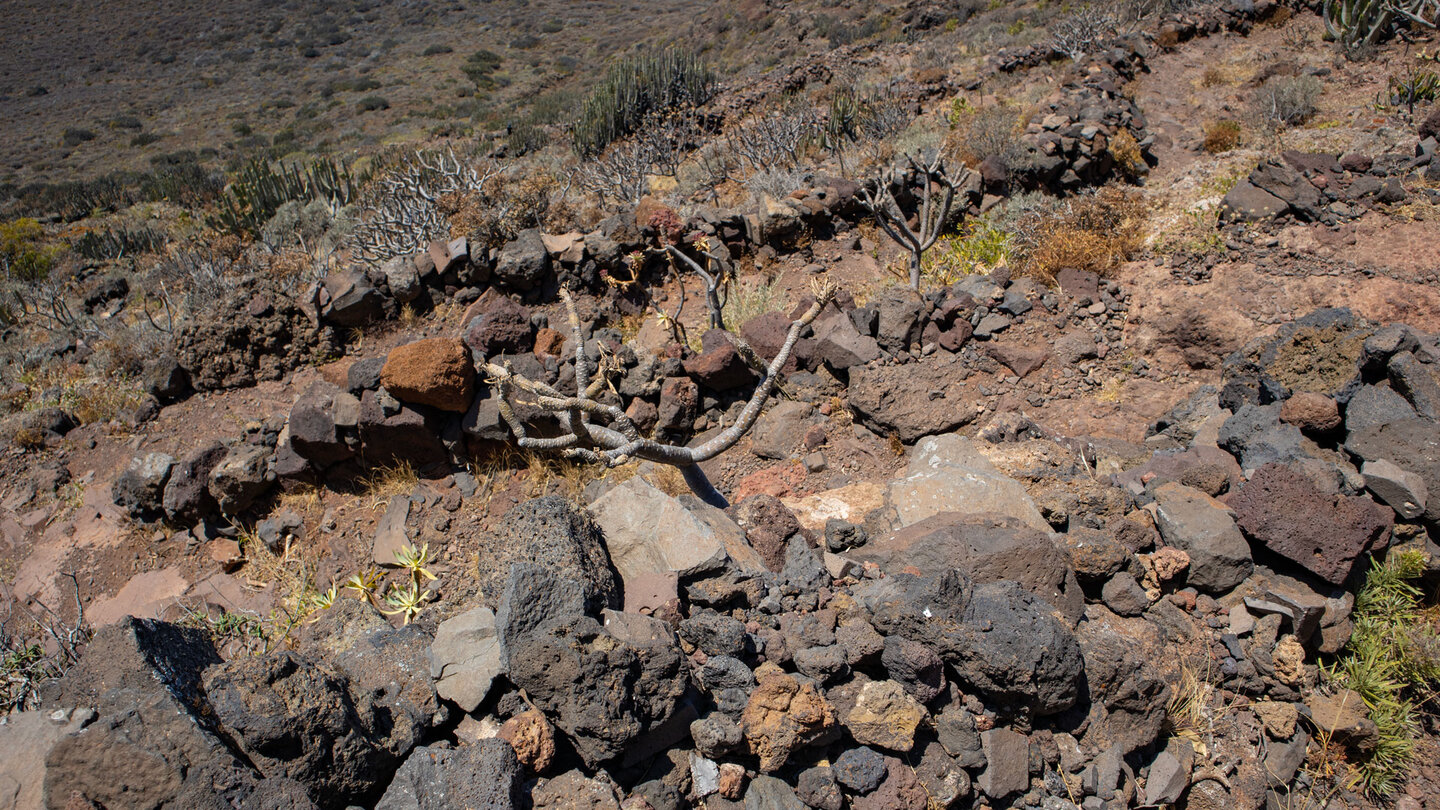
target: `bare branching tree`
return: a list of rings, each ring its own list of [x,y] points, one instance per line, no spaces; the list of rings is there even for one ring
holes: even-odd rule
[[[1051,25],[1052,49],[1078,62],[1086,56],[1100,51],[1117,32],[1118,20],[1108,11],[1095,5],[1086,5],[1059,18]]]
[[[808,145],[817,141],[823,134],[824,126],[817,111],[809,105],[795,104],[786,109],[763,112],[745,123],[730,130],[725,136],[731,150],[755,172],[788,168],[798,165]]]
[[[635,460],[645,460],[677,467],[692,490],[705,501],[723,508],[728,503],[697,466],[733,446],[755,423],[802,331],[815,319],[834,295],[834,288],[822,281],[814,285],[815,302],[789,329],[786,340],[768,366],[760,366],[761,380],[735,422],[707,441],[694,447],[671,444],[643,435],[623,409],[597,400],[610,381],[603,364],[594,378],[584,350],[583,332],[572,297],[562,288],[560,292],[569,319],[575,351],[576,395],[565,395],[547,384],[517,375],[509,364],[483,363],[481,370],[494,389],[501,415],[522,448],[559,453],[573,460],[614,468]],[[536,405],[556,418],[566,431],[558,437],[531,437],[512,407],[512,398],[521,393],[533,398]],[[736,336],[730,336],[744,358],[759,366],[753,350]]]
[[[903,170],[891,170],[872,181],[873,190],[867,187],[861,189],[856,196],[875,217],[876,221],[888,236],[910,252],[909,281],[911,287],[918,290],[924,253],[933,246],[948,223],[957,187],[963,184],[971,170],[962,166],[958,175],[952,175],[946,168],[938,153],[923,164],[914,156],[907,155],[908,166]],[[913,228],[893,191],[896,186],[913,191],[919,198]]]
[[[730,281],[734,274],[729,262],[716,251],[708,237],[702,237],[693,243],[700,260],[693,259],[674,244],[667,244],[664,248],[683,290],[680,265],[702,278],[706,288],[706,301],[711,329],[724,329],[723,310],[728,301]]]
[[[599,156],[581,165],[577,174],[577,181],[581,190],[599,196],[603,202],[611,199],[624,203],[637,203],[648,191],[649,183],[648,178],[653,169],[654,155],[650,145],[641,139],[632,139],[612,144]]]
[[[379,264],[393,257],[417,252],[434,240],[448,237],[448,222],[439,203],[441,197],[458,192],[481,193],[488,180],[500,172],[500,166],[491,160],[478,164],[458,157],[453,150],[428,153],[420,151],[402,161],[397,169],[375,181],[374,189],[364,202],[364,216],[354,238],[360,257],[371,264]]]

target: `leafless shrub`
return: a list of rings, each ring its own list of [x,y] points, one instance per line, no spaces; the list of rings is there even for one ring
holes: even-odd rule
[[[703,499],[722,508],[729,504],[708,480],[699,465],[730,448],[753,427],[803,329],[812,322],[834,295],[834,288],[822,281],[813,287],[815,302],[790,326],[785,343],[767,367],[739,337],[726,333],[741,355],[761,374],[761,380],[735,422],[696,447],[668,443],[643,435],[622,408],[598,401],[619,370],[604,354],[592,380],[590,363],[584,352],[583,333],[573,300],[562,287],[561,292],[573,336],[570,342],[576,348],[575,365],[576,395],[565,395],[545,383],[516,375],[508,362],[503,365],[485,362],[480,370],[493,384],[501,415],[522,449],[562,453],[568,460],[618,467],[637,459],[678,467],[692,490]],[[565,434],[551,438],[531,437],[512,408],[513,399],[522,393],[564,426]]]
[[[700,119],[692,111],[682,111],[663,116],[652,116],[635,135],[648,149],[653,174],[669,177],[675,177],[680,165],[697,146],[703,132]]]
[[[364,214],[353,238],[361,260],[378,265],[391,258],[421,250],[433,240],[447,238],[450,226],[440,204],[441,198],[454,193],[482,193],[487,181],[499,172],[499,165],[491,161],[474,161],[457,156],[452,149],[430,152],[418,151],[399,160],[396,166],[376,179],[362,203]]]
[[[612,143],[600,156],[581,165],[575,177],[581,190],[599,196],[603,202],[614,200],[624,203],[638,202],[647,192],[649,186],[648,177],[652,172],[654,154],[650,145],[639,138]]]
[[[1302,123],[1314,115],[1317,110],[1315,103],[1323,89],[1319,80],[1313,76],[1297,76],[1293,77],[1273,77],[1266,81],[1254,97],[1253,106],[1258,116],[1265,124],[1274,129],[1281,129]]]
[[[21,603],[12,591],[0,594],[7,606],[5,618],[0,619],[0,716],[38,707],[41,685],[59,677],[79,659],[80,651],[93,635],[93,631],[85,621],[75,573],[67,572],[62,575],[70,580],[75,600],[75,619],[65,620],[57,611],[42,603],[37,603],[33,609]]]
[[[762,202],[767,197],[778,200],[803,186],[804,182],[804,173],[794,169],[784,169],[776,168],[756,172],[746,179],[745,186],[757,204]]]
[[[196,242],[175,250],[155,268],[155,274],[164,290],[176,290],[182,297],[184,315],[191,315],[212,310],[247,278],[253,273],[253,269],[239,256],[216,248],[208,243]]]
[[[823,124],[816,110],[807,104],[796,102],[786,107],[762,112],[726,133],[726,138],[732,151],[754,172],[793,168],[799,164],[807,147],[822,135]]]
[[[1079,62],[1087,56],[1103,49],[1107,41],[1116,33],[1119,22],[1114,14],[1092,5],[1087,5],[1060,17],[1051,25],[1052,49],[1068,57],[1073,61]]]

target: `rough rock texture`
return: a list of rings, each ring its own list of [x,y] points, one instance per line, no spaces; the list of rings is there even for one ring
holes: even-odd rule
[[[512,810],[523,805],[523,772],[512,748],[501,740],[481,740],[476,743],[455,748],[421,747],[411,753],[375,807],[379,810],[445,810],[462,807],[477,810]]]
[[[1155,513],[1156,525],[1167,544],[1185,551],[1191,560],[1187,582],[1198,589],[1210,593],[1222,593],[1235,587],[1254,569],[1251,551],[1230,510],[1227,506],[1197,490],[1177,483],[1166,483],[1155,491]]]
[[[250,761],[267,777],[284,776],[307,786],[313,801],[325,807],[342,807],[360,801],[372,801],[417,740],[389,740],[388,716],[364,696],[351,695],[349,677],[318,660],[287,651],[270,656],[238,659],[206,673],[205,690],[218,719]]]
[[[1083,609],[1084,597],[1066,556],[1048,536],[1014,518],[941,512],[850,552],[855,559],[873,561],[892,574],[911,568],[924,575],[939,575],[950,569],[958,569],[977,583],[1013,580],[1060,611],[1070,622],[1077,621]]]
[[[219,808],[238,803],[254,786],[253,772],[214,735],[214,718],[202,713],[200,673],[220,660],[205,633],[154,621],[126,618],[99,631],[78,663],[45,699],[54,705],[95,708],[98,718],[80,733],[60,740],[45,758],[45,806],[60,808],[76,798],[103,806],[133,806]]]
[[[398,347],[390,352],[381,371],[380,381],[387,391],[402,401],[431,406],[444,411],[465,412],[469,407],[474,394],[475,372],[468,349],[460,340],[438,337],[419,340]]]
[[[583,584],[584,595],[591,609],[620,606],[620,581],[612,565],[602,536],[589,515],[561,496],[547,496],[523,502],[512,508],[491,534],[483,538],[477,550],[479,577],[476,599],[480,604],[495,606],[500,598],[512,564],[519,562],[535,563]]]
[[[833,708],[811,683],[800,683],[791,675],[772,673],[760,678],[759,684],[751,694],[741,717],[742,730],[751,753],[759,758],[760,770],[773,773],[785,764],[795,750],[831,739],[839,728]]]
[[[550,270],[551,262],[539,229],[531,229],[520,231],[514,239],[501,247],[494,269],[494,280],[500,284],[516,290],[529,290],[540,284]]]
[[[1321,491],[1311,479],[1293,468],[1278,464],[1268,464],[1256,471],[1244,488],[1229,498],[1230,507],[1235,510],[1240,528],[1251,538],[1333,584],[1342,584],[1349,578],[1359,557],[1366,552],[1381,547],[1387,541],[1394,518],[1367,497],[1333,495]],[[1192,580],[1194,566],[1192,552]]]
[[[860,690],[854,706],[841,721],[857,742],[899,752],[909,751],[913,747],[916,728],[926,716],[925,708],[896,681],[869,681]]]
[[[662,726],[675,712],[688,680],[679,650],[667,632],[653,640],[617,639],[588,616],[540,628],[512,642],[508,657],[510,679],[529,696],[532,702],[567,736],[581,758],[591,767],[627,752],[627,747]]]
[[[1076,703],[1084,664],[1077,640],[1046,604],[1010,581],[976,585],[954,571],[933,578],[901,574],[856,588],[855,598],[873,613],[875,627],[885,634],[898,634],[932,647],[950,664],[960,682],[988,697],[1043,716],[1063,711]]]
[[[958,360],[940,360],[918,365],[864,367],[851,369],[849,386],[846,391],[847,403],[859,421],[882,435],[894,434],[907,444],[929,435],[947,433],[967,424],[975,418],[974,400],[965,392],[963,367]]]
[[[329,326],[318,327],[302,308],[283,295],[273,295],[246,287],[226,298],[202,318],[188,320],[177,329],[175,355],[196,390],[205,391],[249,387],[261,381],[278,380],[288,372],[323,357],[338,355],[340,343]],[[331,323],[342,326],[360,325],[332,319]],[[379,293],[374,298],[379,313]]]
[[[475,312],[465,325],[463,337],[464,345],[486,357],[504,353],[514,354],[529,351],[534,347],[535,330],[531,320],[531,313],[528,308],[506,296],[492,295],[476,303],[469,312]]]

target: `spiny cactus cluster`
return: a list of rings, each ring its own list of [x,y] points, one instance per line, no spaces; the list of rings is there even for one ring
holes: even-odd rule
[[[1322,11],[1328,37],[1349,48],[1373,45],[1392,35],[1400,23],[1411,23],[1434,29],[1440,19],[1440,0],[1325,0]]]
[[[671,48],[657,54],[627,58],[609,69],[603,81],[587,98],[572,129],[575,151],[586,159],[599,155],[610,143],[638,130],[644,121],[653,114],[705,103],[714,95],[716,83],[713,70],[694,53]]]
[[[352,176],[345,165],[329,158],[318,158],[306,165],[296,164],[273,166],[265,160],[253,160],[242,169],[237,179],[227,190],[211,223],[216,229],[239,235],[256,235],[282,205],[293,200],[307,202],[321,200],[338,207],[355,202],[362,180]]]
[[[158,251],[166,244],[167,238],[165,234],[147,226],[141,226],[133,229],[128,227],[108,228],[102,231],[87,231],[74,242],[74,249],[80,256],[95,261],[115,260],[123,257]]]

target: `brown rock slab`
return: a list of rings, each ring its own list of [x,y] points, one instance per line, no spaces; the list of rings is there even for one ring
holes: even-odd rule
[[[767,773],[776,771],[786,763],[794,751],[819,742],[831,735],[837,728],[835,711],[812,683],[801,684],[792,676],[772,671],[761,676],[760,683],[752,693],[741,717],[742,731],[752,754],[758,758],[760,770]]]
[[[1281,410],[1281,420],[1297,427],[1307,433],[1324,433],[1334,430],[1343,423],[1336,400],[1322,394],[1311,392],[1298,392],[1283,404]]]
[[[381,372],[381,384],[394,396],[403,401],[430,406],[447,411],[463,412],[467,410],[474,393],[475,373],[467,347],[460,341],[452,338],[439,337],[423,339],[401,346],[391,351]]]
[[[1305,474],[1285,465],[1271,462],[1258,469],[1243,489],[1228,498],[1228,505],[1235,511],[1237,523],[1247,536],[1333,584],[1343,584],[1351,574],[1359,557],[1365,553],[1382,547],[1387,542],[1393,522],[1393,515],[1366,497],[1326,494]]]

